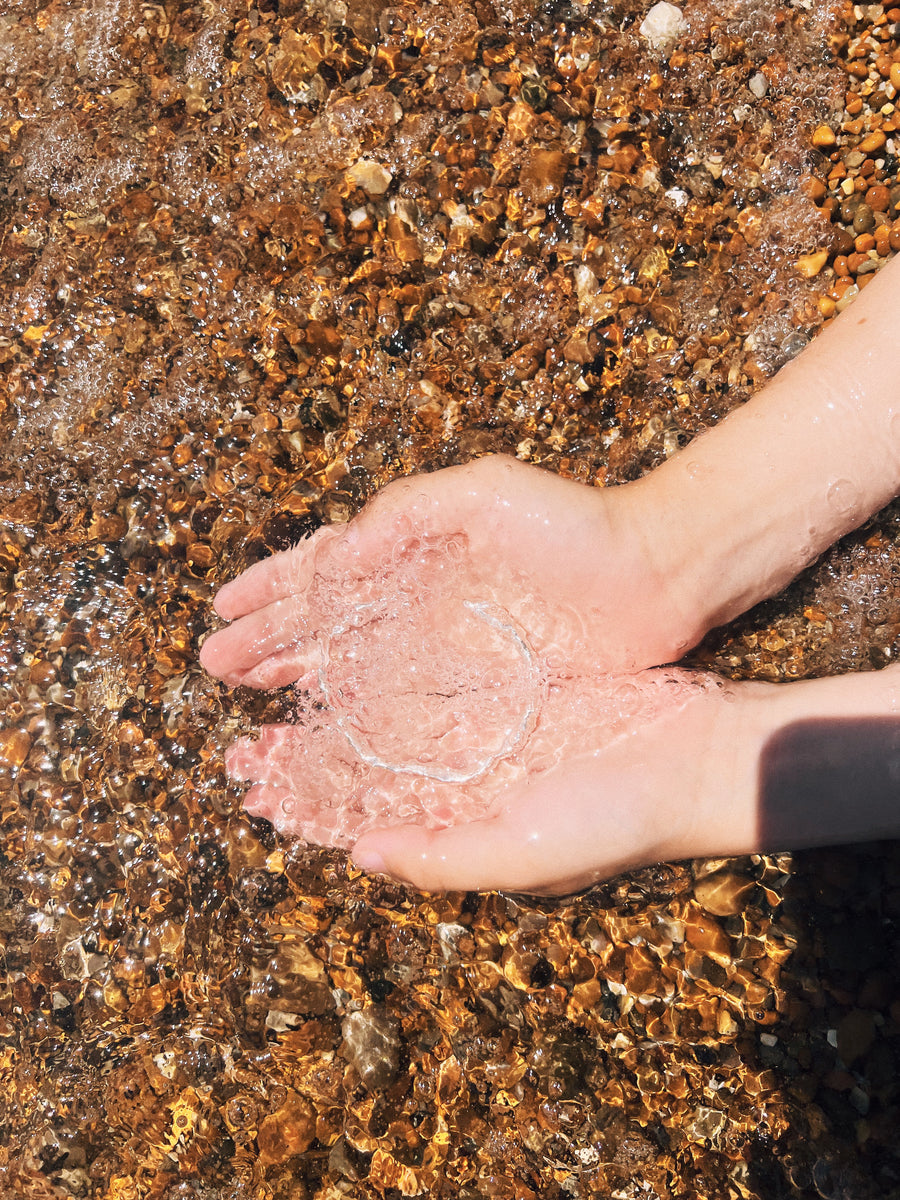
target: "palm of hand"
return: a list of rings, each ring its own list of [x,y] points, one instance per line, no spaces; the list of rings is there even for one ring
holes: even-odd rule
[[[369,856],[378,827],[403,826],[408,840],[447,826],[483,846],[500,838],[492,862],[468,874],[466,886],[497,884],[499,870],[509,886],[557,889],[646,857],[657,826],[639,818],[649,801],[633,794],[598,867],[581,861],[611,817],[610,803],[598,805],[596,790],[617,760],[621,741],[653,728],[659,737],[710,690],[709,682],[671,669],[639,672],[598,671],[598,662],[621,668],[599,643],[610,631],[581,601],[597,564],[571,557],[571,542],[585,533],[586,512],[573,503],[591,491],[540,472],[543,496],[518,494],[526,482],[519,464],[498,463],[490,471],[462,468],[391,486],[349,528],[324,530],[296,548],[258,564],[220,592],[216,608],[234,624],[206,641],[203,664],[230,682],[265,688],[294,684],[302,694],[298,724],[265,727],[258,741],[240,740],[228,753],[228,767],[235,776],[256,780],[244,803],[286,833],[329,844],[351,845],[366,833]],[[450,887],[455,877],[446,855],[419,850],[421,882]],[[566,808],[549,800],[567,793]]]

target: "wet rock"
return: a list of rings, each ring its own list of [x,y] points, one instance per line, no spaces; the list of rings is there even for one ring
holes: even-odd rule
[[[686,24],[682,10],[673,4],[661,0],[652,6],[640,26],[640,32],[649,42],[654,49],[664,53],[671,49],[685,30]]]
[[[860,1009],[852,1009],[842,1020],[837,1028],[837,1047],[839,1055],[848,1067],[867,1054],[875,1041],[876,1029],[873,1012]]]
[[[535,150],[520,173],[520,181],[526,194],[533,203],[540,206],[548,204],[559,194],[571,159],[566,153],[556,150]]]
[[[283,1102],[275,1112],[269,1115],[260,1123],[257,1139],[261,1164],[265,1166],[281,1163],[307,1150],[315,1138],[316,1127],[315,1110],[304,1097],[295,1092],[289,1092]]]
[[[386,1088],[396,1077],[399,1067],[399,1036],[396,1022],[375,1005],[350,1014],[343,1020],[341,1028],[346,1056],[367,1089],[376,1090]]]
[[[390,186],[393,178],[391,171],[381,163],[367,159],[361,159],[350,168],[347,173],[349,178],[372,196],[379,196],[385,193]]]

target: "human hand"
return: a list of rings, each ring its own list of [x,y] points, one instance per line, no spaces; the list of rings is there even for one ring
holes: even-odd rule
[[[349,525],[324,527],[296,546],[254,565],[218,592],[215,611],[233,624],[208,638],[200,655],[204,666],[232,686],[277,687],[307,679],[318,663],[317,639],[335,615],[321,609],[322,597],[313,593],[316,579],[331,578],[350,604],[378,593],[379,573],[394,560],[399,546],[442,540],[454,553],[454,586],[472,598],[487,595],[516,620],[540,651],[560,642],[578,672],[616,672],[676,661],[705,631],[693,614],[680,610],[673,582],[660,571],[650,530],[654,527],[639,484],[608,489],[590,488],[505,456],[491,456],[457,467],[395,481],[383,489]]]
[[[775,685],[724,683],[714,677],[669,670],[652,670],[618,680],[615,689],[634,689],[642,697],[612,730],[609,723],[609,691],[585,689],[573,680],[545,733],[555,749],[554,765],[531,772],[527,749],[519,776],[503,791],[497,808],[487,818],[430,829],[418,823],[388,826],[365,833],[352,848],[353,861],[363,869],[391,875],[428,891],[494,888],[536,894],[567,895],[628,869],[652,863],[706,855],[751,853],[760,848],[758,765]]]
[[[279,831],[318,843],[350,845],[353,859],[362,868],[395,876],[426,890],[497,888],[533,893],[568,894],[633,866],[703,854],[748,852],[756,848],[756,757],[759,742],[740,728],[754,689],[775,690],[771,685],[735,685],[679,670],[659,669],[594,682],[571,677],[550,687],[532,735],[482,773],[464,782],[446,782],[427,775],[397,773],[362,762],[335,727],[267,726],[258,741],[243,738],[227,753],[230,773],[257,781],[244,800],[249,812],[270,819]]]
[[[322,843],[349,846],[363,837],[360,854],[375,853],[378,827],[416,824],[420,832],[394,830],[385,835],[399,871],[412,846],[422,856],[421,829],[442,829],[462,847],[498,836],[508,848],[491,866],[466,850],[475,878],[535,889],[565,887],[654,857],[679,843],[675,808],[653,793],[653,780],[669,771],[667,728],[686,728],[688,711],[704,710],[722,688],[711,679],[673,670],[634,670],[672,656],[680,646],[662,627],[666,601],[637,533],[640,511],[629,509],[628,486],[608,492],[584,487],[504,458],[391,484],[350,526],[325,528],[294,549],[257,564],[219,592],[215,607],[232,625],[208,638],[200,657],[206,667],[230,683],[264,687],[297,686],[298,722],[264,728],[258,741],[240,740],[227,755],[231,774],[256,781],[244,801],[250,811],[268,817],[281,831]],[[406,874],[420,882],[454,878],[446,850],[432,851]],[[647,742],[642,781],[627,775],[623,753],[634,754]],[[518,838],[527,826],[536,842],[530,859]],[[617,777],[615,796],[591,792]],[[576,842],[590,834],[590,848],[573,855]],[[686,768],[681,791],[692,788]]]

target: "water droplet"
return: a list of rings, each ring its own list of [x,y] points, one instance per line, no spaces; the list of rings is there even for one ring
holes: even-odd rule
[[[839,479],[829,487],[827,495],[827,503],[834,512],[840,515],[848,515],[854,512],[860,502],[861,496],[859,488],[848,479]]]

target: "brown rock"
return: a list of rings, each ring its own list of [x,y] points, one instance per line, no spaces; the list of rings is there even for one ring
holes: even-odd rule
[[[876,130],[866,136],[859,144],[859,150],[867,155],[879,150],[885,145],[886,139],[886,134],[881,130]]]
[[[569,156],[561,151],[553,150],[538,150],[533,153],[530,159],[522,169],[520,175],[520,182],[528,198],[536,205],[542,206],[547,204],[559,194],[569,165]]]
[[[315,1137],[315,1111],[306,1099],[294,1091],[290,1091],[282,1105],[260,1123],[258,1136],[259,1156],[260,1164],[265,1166],[283,1162],[307,1150]]]
[[[13,729],[0,734],[0,764],[11,767],[18,767],[23,764],[31,745],[31,739],[25,731]]]
[[[709,956],[715,961],[723,960],[731,962],[730,954],[731,944],[729,937],[717,922],[698,909],[685,917],[685,936],[688,943],[697,950]]]
[[[708,912],[718,916],[727,916],[740,912],[745,906],[747,899],[755,887],[755,883],[745,876],[727,871],[719,871],[696,882],[694,889],[694,894],[699,904]]]
[[[363,1010],[353,1012],[343,1020],[342,1030],[347,1058],[356,1069],[364,1085],[371,1090],[386,1087],[393,1081],[399,1068],[399,1037],[396,1023],[375,1005]]]
[[[886,212],[890,205],[890,190],[883,184],[873,184],[867,191],[865,195],[865,202],[873,212]]]

